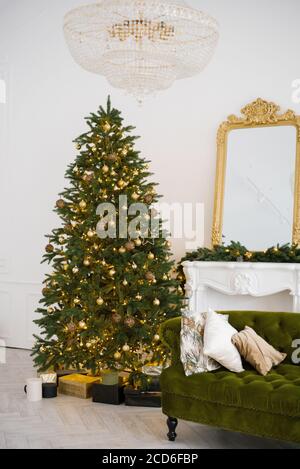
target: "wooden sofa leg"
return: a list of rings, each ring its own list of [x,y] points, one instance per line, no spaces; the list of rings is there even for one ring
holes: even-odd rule
[[[168,427],[169,431],[167,435],[170,442],[171,441],[175,441],[177,435],[175,431],[176,427],[177,427],[178,421],[177,419],[172,417],[168,417],[167,422]]]

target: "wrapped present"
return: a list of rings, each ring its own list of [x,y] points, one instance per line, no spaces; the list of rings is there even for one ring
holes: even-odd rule
[[[111,385],[94,383],[92,387],[92,394],[93,402],[103,403],[108,404],[118,405],[124,402],[124,386],[121,386],[118,384]]]
[[[56,371],[57,377],[57,386],[59,382],[59,378],[65,376],[77,374],[83,375],[87,375],[88,373],[87,371],[83,370],[76,370],[68,369],[64,369],[62,370],[58,370]]]
[[[132,386],[129,385],[124,388],[125,400],[125,405],[130,406],[156,407],[161,407],[161,392],[155,392],[143,391],[139,389],[136,389]]]
[[[95,383],[100,383],[100,377],[95,377],[78,374],[69,374],[71,375],[64,376],[59,378],[59,391],[60,393],[80,398],[85,399],[91,397],[92,393],[92,385]]]
[[[163,368],[162,366],[152,365],[144,365],[142,368],[142,372],[146,375],[156,377],[161,375]]]
[[[54,372],[47,372],[43,373],[40,373],[39,376],[42,380],[42,383],[57,383],[57,374]]]

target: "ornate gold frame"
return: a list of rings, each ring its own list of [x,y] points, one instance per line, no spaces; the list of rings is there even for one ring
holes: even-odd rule
[[[242,117],[238,117],[235,115],[231,115],[220,125],[217,135],[217,157],[215,187],[214,208],[212,235],[212,246],[222,244],[222,235],[223,213],[225,182],[227,155],[227,144],[229,132],[236,129],[246,128],[276,126],[295,126],[297,130],[296,162],[295,175],[294,204],[292,242],[297,245],[300,244],[300,116],[295,114],[291,109],[282,114],[280,112],[280,107],[274,103],[263,100],[259,98],[257,100],[245,106],[241,111]]]

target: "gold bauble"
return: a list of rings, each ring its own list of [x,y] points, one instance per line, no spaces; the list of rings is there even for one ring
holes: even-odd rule
[[[117,186],[120,188],[123,188],[125,184],[125,181],[121,179],[117,182]]]
[[[89,342],[87,342],[86,345],[87,348],[90,348],[92,344]]]
[[[87,205],[85,201],[83,200],[82,199],[79,203],[79,207],[82,209],[85,209]]]
[[[161,340],[160,339],[160,336],[157,334],[154,335],[154,340],[157,341]]]
[[[102,126],[103,131],[105,132],[109,132],[111,128],[111,125],[107,122],[105,122]]]
[[[142,295],[140,295],[139,293],[134,297],[139,301],[143,300],[142,299]]]
[[[48,307],[47,309],[47,313],[50,314],[54,312],[54,309],[52,307]]]
[[[63,264],[63,268],[65,271],[68,270],[69,266],[67,263],[65,264]]]
[[[109,171],[109,167],[107,165],[103,165],[102,167],[102,171],[103,173],[107,173]]]
[[[125,247],[126,251],[131,251],[135,249],[135,245],[134,242],[130,241],[129,241],[125,243]]]
[[[72,271],[74,274],[78,273],[79,270],[78,267],[77,268],[76,266],[72,268]]]
[[[79,298],[75,298],[74,300],[74,304],[79,304],[80,303],[80,299]]]
[[[114,276],[116,272],[113,268],[109,270],[109,274],[110,276]]]
[[[97,297],[96,303],[100,306],[101,304],[102,306],[104,302],[103,298],[99,297],[98,299]]]
[[[135,245],[137,246],[141,246],[142,242],[141,239],[138,238],[134,240]]]
[[[129,345],[128,344],[124,344],[126,345],[123,345],[122,349],[124,352],[128,352],[130,349]]]
[[[125,287],[126,286],[128,285],[128,282],[125,278],[122,283]]]
[[[119,249],[119,253],[123,254],[123,253],[127,252],[126,251],[125,247],[121,246]]]
[[[152,272],[148,271],[149,272],[146,272],[145,276],[146,280],[150,281],[154,281],[155,280],[155,276]]]
[[[62,199],[60,199],[56,201],[56,207],[61,209],[65,207],[65,201]]]
[[[92,152],[96,152],[97,150],[97,148],[95,144],[94,144],[91,149],[92,149]]]
[[[90,265],[90,261],[87,257],[86,259],[84,259],[83,263],[85,266],[89,266]]]
[[[54,250],[54,246],[51,244],[47,244],[45,248],[46,252],[48,253],[52,253]]]
[[[168,280],[168,277],[165,273],[162,278],[164,279],[162,280]]]
[[[79,326],[81,329],[85,329],[86,328],[86,324],[85,321],[81,320],[80,322],[79,320]]]
[[[123,148],[121,151],[121,155],[124,156],[126,156],[128,152],[127,148]]]
[[[89,229],[87,233],[87,236],[90,238],[92,238],[94,235],[95,234],[93,230]]]
[[[155,255],[151,252],[149,252],[148,256],[147,256],[149,260],[153,260],[155,257]]]
[[[76,143],[75,146],[76,149],[79,150],[81,149],[81,145],[78,143]]]
[[[114,354],[114,358],[115,360],[119,360],[121,357],[121,353],[119,352],[115,352]]]
[[[131,196],[133,200],[137,200],[139,198],[139,194],[138,194],[135,192],[133,192],[132,196]]]
[[[153,305],[158,306],[160,305],[160,300],[157,298],[156,297],[153,301]]]
[[[66,241],[65,240],[64,236],[59,236],[59,243],[62,244]]]

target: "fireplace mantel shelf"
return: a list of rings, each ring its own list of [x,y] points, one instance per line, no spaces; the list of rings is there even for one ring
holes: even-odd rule
[[[186,292],[189,299],[189,308],[195,311],[205,311],[207,307],[206,296],[206,289],[211,289],[226,295],[249,295],[255,297],[260,297],[272,295],[282,292],[287,291],[293,296],[293,312],[300,312],[300,264],[295,263],[265,263],[243,262],[216,262],[186,261],[182,263],[186,279]]]

